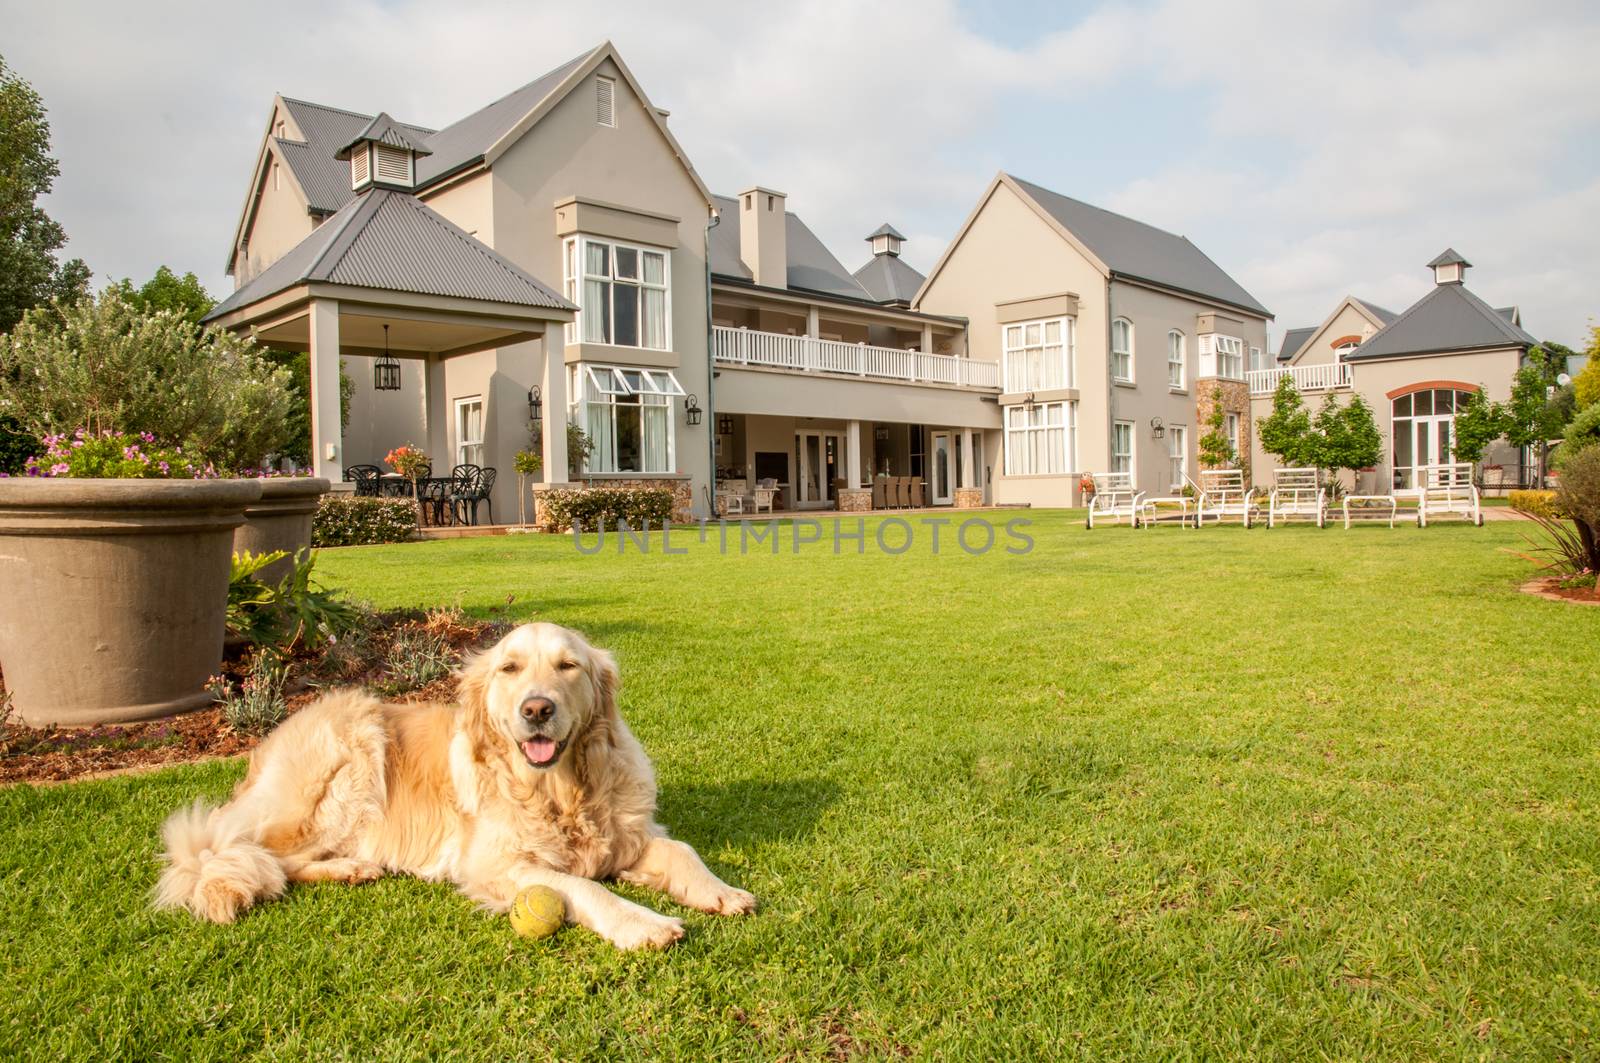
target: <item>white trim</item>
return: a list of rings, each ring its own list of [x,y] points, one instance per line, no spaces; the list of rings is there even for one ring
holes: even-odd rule
[[[453,404],[454,413],[453,428],[455,440],[453,465],[472,464],[483,466],[486,429],[486,405],[482,394],[456,398]],[[462,417],[465,410],[472,405],[478,406],[478,438],[474,440],[467,439]],[[470,447],[476,447],[478,452],[476,461],[470,461],[464,452]]]
[[[598,125],[607,128],[616,128],[616,79],[602,75],[597,75],[595,84],[596,90],[596,116]]]
[[[1017,393],[1076,387],[1075,356],[1075,318],[1067,315],[1006,323],[1000,326],[1003,391]],[[1056,341],[1051,343],[1048,335],[1052,325],[1058,329]],[[1053,367],[1047,360],[1053,350],[1059,359]],[[1020,362],[1012,373],[1014,356]],[[1037,367],[1031,364],[1037,356]]]
[[[672,253],[666,248],[577,233],[563,242],[563,294],[579,308],[572,323],[564,330],[566,344],[588,342],[620,347],[667,351],[673,350],[672,303]],[[585,321],[585,303],[590,283],[610,286],[610,317],[602,321],[595,337],[588,336]],[[639,342],[631,344],[617,342],[615,320],[619,288],[636,290],[635,334]],[[659,344],[645,344],[646,321],[645,292],[663,292],[662,336]],[[637,256],[634,277],[618,277],[617,255],[619,251],[633,252]],[[605,248],[604,272],[590,273],[588,267],[591,247]],[[663,277],[659,283],[646,280],[646,264],[652,256],[660,257]]]
[[[1129,476],[1131,483],[1136,483],[1137,477],[1137,423],[1133,421],[1115,420],[1112,422],[1111,441],[1111,471],[1115,473],[1124,473]],[[1127,464],[1126,468],[1118,468],[1119,458],[1124,457],[1117,450],[1117,428],[1126,428],[1128,447],[1125,457]]]
[[[1168,332],[1168,383],[1171,388],[1181,390],[1187,386],[1187,338],[1183,330],[1173,329]],[[1174,366],[1177,371],[1177,380],[1173,379]]]
[[[1113,320],[1111,327],[1111,350],[1110,357],[1111,377],[1114,382],[1134,383],[1136,375],[1136,337],[1133,323],[1127,317],[1118,317]],[[1127,375],[1118,375],[1117,368],[1119,356],[1127,356]],[[1117,345],[1118,335],[1118,325],[1124,326],[1124,347],[1119,349]]]
[[[1069,475],[1076,466],[1076,436],[1077,402],[1057,402],[1007,406],[1002,409],[1003,426],[1004,474],[1010,476]],[[1051,435],[1060,432],[1060,447],[1051,446]]]

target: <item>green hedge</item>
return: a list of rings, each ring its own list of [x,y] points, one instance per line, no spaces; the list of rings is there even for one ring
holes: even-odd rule
[[[416,503],[408,498],[357,497],[344,495],[323,496],[314,518],[313,545],[319,547],[361,545],[402,542],[413,538],[418,527]]]
[[[1556,492],[1548,490],[1512,490],[1508,496],[1509,504],[1513,509],[1526,513],[1556,518]]]
[[[596,488],[585,490],[555,490],[543,494],[545,526],[553,531],[574,528],[591,532],[602,525],[612,530],[625,520],[631,529],[660,528],[670,521],[673,510],[673,493],[669,488]]]

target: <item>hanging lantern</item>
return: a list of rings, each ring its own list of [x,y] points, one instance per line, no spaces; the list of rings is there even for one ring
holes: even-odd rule
[[[542,424],[542,394],[539,386],[535,385],[529,391],[527,397],[528,401],[529,419],[536,428]]]
[[[703,412],[698,405],[696,396],[691,394],[685,400],[686,423],[692,427],[700,424]]]
[[[374,389],[378,391],[397,391],[401,389],[401,368],[399,362],[389,354],[389,326],[386,322],[383,326],[384,332],[384,354],[374,361]]]

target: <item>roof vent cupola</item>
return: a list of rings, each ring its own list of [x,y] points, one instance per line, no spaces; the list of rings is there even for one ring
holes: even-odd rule
[[[1452,248],[1448,248],[1427,265],[1434,271],[1436,285],[1463,283],[1465,270],[1472,265]]]
[[[416,159],[432,153],[419,133],[401,126],[385,112],[380,112],[355,138],[336,153],[335,159],[350,162],[351,188],[359,192],[376,186],[410,191],[416,185]]]
[[[866,238],[871,246],[872,252],[875,256],[887,254],[897,256],[901,253],[901,248],[906,238],[888,223],[885,223]]]

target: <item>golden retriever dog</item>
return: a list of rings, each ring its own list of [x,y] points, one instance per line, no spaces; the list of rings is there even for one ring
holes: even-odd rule
[[[522,888],[544,884],[563,896],[567,921],[587,927],[622,949],[668,946],[683,936],[682,922],[620,898],[596,880],[614,878],[663,891],[682,906],[733,916],[754,910],[754,896],[719,881],[688,844],[670,839],[654,819],[656,788],[651,763],[617,711],[618,671],[613,658],[572,630],[541,622],[520,627],[463,666],[458,705],[388,704],[356,691],[334,692],[286,720],[252,753],[247,774],[225,806],[179,810],[165,825],[166,868],[155,891],[156,906],[185,908],[202,918],[225,924],[256,901],[278,897],[291,882],[368,882],[391,872],[453,882],[465,895],[494,911],[506,911]]]

